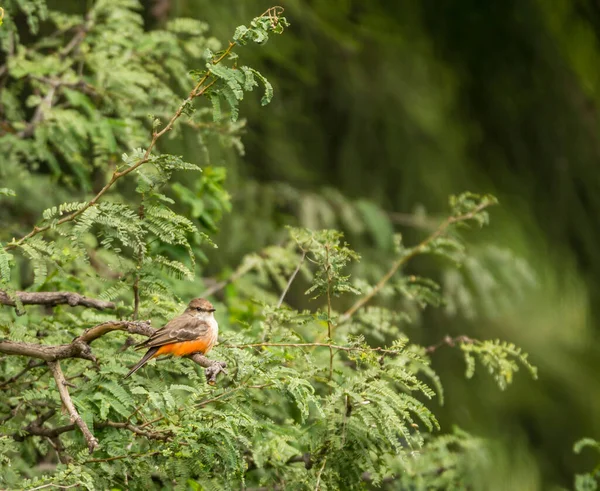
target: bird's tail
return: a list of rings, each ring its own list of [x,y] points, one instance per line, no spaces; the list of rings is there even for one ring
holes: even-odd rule
[[[159,348],[157,347],[151,347],[146,353],[140,361],[133,367],[131,369],[124,378],[125,379],[129,377],[138,370],[144,365],[155,355]]]

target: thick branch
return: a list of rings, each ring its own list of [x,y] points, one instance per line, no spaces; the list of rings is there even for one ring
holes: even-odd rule
[[[81,430],[88,444],[88,448],[91,455],[98,445],[98,441],[91,432],[77,411],[68,392],[67,385],[63,372],[58,361],[54,362],[48,362],[48,365],[55,379],[57,386],[63,405],[69,414],[71,421],[75,423]]]
[[[81,358],[96,362],[96,359],[91,350],[89,343],[109,332],[117,330],[125,330],[131,333],[149,336],[154,333],[154,329],[150,326],[149,322],[135,321],[111,321],[93,327],[87,330],[81,335],[73,340],[70,344],[56,345],[43,345],[35,343],[4,341],[0,341],[0,353],[27,356],[40,359],[51,362],[67,358]]]
[[[381,290],[400,268],[403,265],[416,256],[420,254],[436,239],[443,235],[452,224],[472,219],[483,210],[493,204],[489,202],[484,202],[479,205],[469,212],[458,216],[451,216],[441,223],[435,231],[416,246],[407,254],[401,257],[395,261],[390,269],[373,288],[371,291],[354,303],[340,318],[340,323],[347,321],[353,314],[367,303]]]
[[[88,329],[69,344],[57,345],[43,345],[35,343],[4,341],[0,341],[0,353],[27,356],[40,359],[48,362],[52,362],[67,358],[81,358],[96,362],[97,361],[91,350],[89,344],[100,337],[110,332],[120,330],[149,337],[156,331],[151,326],[149,321],[109,321]],[[199,353],[188,356],[193,361],[204,368],[207,381],[210,385],[215,385],[217,376],[221,373],[227,374],[225,362],[209,359]]]
[[[53,306],[65,304],[73,307],[80,306],[101,310],[108,309],[115,309],[115,303],[86,297],[74,292],[16,292],[16,295],[23,305],[38,305]],[[0,291],[0,304],[12,306],[16,305],[15,301],[4,291]]]

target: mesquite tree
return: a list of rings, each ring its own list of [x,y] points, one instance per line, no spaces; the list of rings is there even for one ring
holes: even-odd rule
[[[174,19],[161,30],[146,31],[135,0],[99,0],[81,14],[49,10],[43,0],[7,1],[0,39],[6,61],[0,68],[0,155],[0,220],[0,354],[1,486],[10,488],[79,487],[89,489],[240,489],[343,489],[372,485],[419,488],[469,486],[484,443],[464,432],[441,429],[431,407],[434,397],[443,402],[442,379],[431,369],[430,358],[442,345],[459,346],[471,377],[479,360],[502,389],[521,365],[536,375],[525,354],[509,343],[457,337],[426,348],[409,342],[403,325],[412,312],[441,303],[444,294],[435,280],[405,273],[405,266],[417,256],[436,254],[459,266],[468,255],[460,226],[485,226],[494,197],[467,193],[451,198],[447,217],[416,245],[405,245],[397,236],[395,258],[377,283],[349,274],[360,257],[338,231],[289,228],[285,241],[249,255],[212,283],[199,277],[218,220],[230,207],[223,169],[211,163],[222,147],[240,148],[239,101],[260,84],[263,104],[269,103],[274,91],[264,76],[243,63],[242,49],[253,49],[289,27],[277,6],[236,29],[227,45],[208,36],[208,26],[191,19]],[[199,295],[215,300],[222,335],[211,355],[151,362],[130,379],[122,379],[138,356],[130,347],[180,312],[188,300]],[[200,151],[191,162],[167,152],[169,138],[193,138]],[[302,284],[314,308],[298,311],[285,302],[291,287]]]

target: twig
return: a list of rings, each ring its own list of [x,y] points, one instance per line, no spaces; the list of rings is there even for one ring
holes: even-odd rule
[[[373,348],[342,346],[333,344],[316,342],[314,343],[270,343],[266,342],[264,343],[241,344],[237,345],[220,345],[221,347],[239,349],[261,347],[294,347],[298,348],[311,347],[322,347],[349,352],[354,351],[375,352],[387,354],[398,354],[400,350],[391,350],[379,347]]]
[[[327,300],[327,320],[328,338],[330,342],[332,339],[332,330],[331,313],[332,309],[331,302],[331,286],[332,282],[331,273],[331,265],[329,261],[329,245],[326,245],[326,264],[325,271],[327,275],[327,288],[326,292]],[[331,345],[329,347],[329,380],[331,381],[333,377],[333,362],[334,354]],[[329,389],[331,393],[331,385]],[[317,486],[318,489],[318,483]]]
[[[70,489],[79,486],[81,486],[81,483],[77,483],[70,485],[61,485],[53,483],[48,483],[50,484],[47,484],[28,489],[27,491],[35,491],[51,487],[55,487],[59,489]]]
[[[114,184],[118,180],[136,170],[144,164],[150,161],[152,151],[161,137],[172,129],[175,123],[183,113],[186,107],[191,103],[193,99],[202,95],[214,84],[216,79],[204,86],[212,72],[208,71],[190,92],[188,96],[180,105],[174,114],[166,125],[161,131],[154,132],[151,141],[143,155],[139,160],[129,167],[121,171],[115,170],[112,176],[106,185],[89,201],[84,206],[60,219],[52,224],[45,225],[40,227],[36,226],[27,234],[22,237],[18,240],[14,240],[5,246],[5,250],[10,250],[19,246],[32,237],[49,229],[74,220],[90,208],[96,205],[100,199]],[[215,63],[215,64],[221,61],[230,52],[235,43],[230,43],[230,45],[220,58]]]
[[[161,453],[158,451],[151,451],[153,452],[144,453],[132,454],[116,456],[105,458],[101,458],[89,459],[84,462],[86,464],[91,463],[95,463],[108,462],[122,459],[147,457],[157,455]]]
[[[15,293],[23,305],[36,305],[55,306],[65,304],[73,307],[80,306],[102,310],[115,308],[115,303],[91,298],[78,294],[80,293],[62,291],[56,292],[28,292],[20,291]],[[0,304],[11,306],[15,306],[16,302],[5,292],[0,290]]]
[[[54,376],[61,399],[63,404],[70,416],[71,421],[75,423],[79,427],[87,442],[90,455],[97,448],[98,442],[78,413],[73,403],[66,386],[66,381],[58,361],[47,363]]]
[[[266,384],[258,385],[241,385],[237,387],[228,390],[212,398],[204,400],[197,404],[196,405],[197,408],[203,407],[211,403],[216,402],[240,390],[253,388],[258,389],[269,387],[273,385],[271,382]]]
[[[306,257],[307,251],[303,250],[302,253],[301,259],[296,268],[292,274],[287,284],[278,301],[277,308],[280,308],[289,289],[291,285],[302,266]]]
[[[106,421],[104,422],[94,423],[94,427],[100,428],[107,427],[126,429],[137,435],[145,437],[149,439],[160,440],[167,441],[172,435],[171,431],[159,432],[155,432],[144,430],[142,428],[132,424],[128,422],[120,422]]]
[[[211,296],[220,291],[230,284],[234,282],[242,276],[254,269],[255,265],[253,262],[249,261],[242,264],[235,270],[233,274],[224,280],[221,281],[206,289],[200,296],[204,298]]]
[[[434,345],[429,346],[425,350],[426,353],[433,353],[439,348],[445,345],[453,347],[458,343],[467,344],[472,344],[477,341],[465,335],[458,336],[453,338],[447,334],[441,341]]]
[[[407,254],[401,257],[395,261],[390,269],[373,288],[370,292],[354,303],[340,318],[340,323],[347,321],[358,310],[371,300],[387,283],[392,278],[399,268],[411,259],[418,255],[432,242],[443,234],[450,225],[474,218],[479,212],[493,204],[489,202],[484,202],[479,205],[469,212],[458,216],[451,216],[444,220],[435,231],[416,246]]]
[[[46,364],[42,361],[38,362],[34,362],[34,360],[29,360],[27,366],[20,372],[16,375],[5,381],[0,384],[0,389],[1,389],[11,384],[17,380],[31,369],[39,367]]]
[[[327,461],[327,457],[325,457],[323,463],[323,464],[318,472],[317,477],[316,485],[315,487],[315,491],[318,491],[320,487],[320,484],[321,476],[323,472]]]
[[[400,225],[428,230],[435,230],[439,225],[439,221],[430,217],[407,213],[393,212],[388,212],[387,215],[391,222]]]

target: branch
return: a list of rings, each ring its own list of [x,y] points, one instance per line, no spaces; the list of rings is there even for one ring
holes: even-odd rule
[[[298,348],[309,347],[326,347],[330,349],[335,349],[348,352],[354,351],[373,352],[388,354],[398,354],[400,350],[391,350],[379,347],[374,348],[343,346],[333,344],[316,342],[314,343],[258,343],[234,345],[221,345],[222,347],[227,348],[241,349],[245,348],[266,347],[294,347]]]
[[[109,427],[116,428],[126,429],[137,435],[143,436],[149,439],[161,440],[165,441],[170,439],[172,435],[171,431],[160,432],[156,432],[145,430],[139,427],[128,422],[120,422],[106,421],[104,422],[94,423],[94,427],[97,428]]]
[[[451,216],[441,223],[435,231],[416,246],[407,254],[401,257],[395,261],[390,269],[373,288],[370,292],[353,304],[340,318],[340,323],[347,321],[358,310],[371,300],[387,283],[394,275],[400,267],[416,256],[422,253],[433,241],[441,236],[453,224],[471,219],[483,210],[493,204],[487,201],[482,203],[469,212],[458,216]]]
[[[96,463],[107,462],[123,459],[132,458],[138,458],[152,456],[160,454],[159,450],[146,453],[129,454],[105,458],[91,459],[85,461],[84,464],[92,463]]]
[[[98,442],[78,413],[71,399],[66,385],[67,383],[58,361],[47,363],[54,376],[61,399],[63,404],[70,416],[71,421],[75,423],[79,427],[87,442],[90,455],[97,448]]]
[[[278,301],[277,308],[280,308],[287,293],[291,285],[302,266],[306,257],[307,251],[303,250],[302,255],[300,261],[291,276],[287,284]]]
[[[90,343],[104,335],[114,331],[126,331],[132,334],[137,334],[150,337],[157,331],[150,326],[150,321],[110,321],[95,326],[86,330],[69,344],[57,345],[43,345],[35,343],[4,341],[0,340],[0,353],[11,355],[18,355],[41,359],[47,362],[52,362],[68,358],[81,358],[95,362],[97,361],[91,350]],[[215,385],[217,376],[222,373],[227,374],[225,361],[211,360],[199,353],[187,357],[205,369],[206,380],[209,385]]]
[[[37,362],[37,363],[30,359],[27,366],[20,372],[16,375],[5,381],[0,384],[0,389],[1,389],[11,384],[17,380],[31,369],[39,367],[45,365],[44,361]]]
[[[226,362],[215,360],[211,360],[199,353],[195,353],[187,357],[205,369],[205,374],[208,385],[215,385],[217,376],[221,373],[227,374],[226,366],[227,366]]]
[[[125,330],[134,334],[141,334],[147,336],[152,335],[155,331],[150,325],[148,321],[111,321],[93,327],[87,330],[81,335],[74,339],[70,344],[56,345],[43,345],[35,343],[4,341],[0,341],[0,353],[27,356],[44,360],[48,362],[53,362],[61,359],[70,358],[80,358],[96,362],[96,358],[93,354],[89,345],[91,342],[109,332],[117,330]]]
[[[38,305],[53,306],[66,304],[72,307],[81,306],[102,310],[115,308],[115,303],[86,297],[74,292],[26,292],[20,291],[15,293],[23,305]],[[5,292],[0,290],[0,304],[11,306],[15,306],[16,302]]]
[[[180,105],[165,127],[160,131],[153,132],[152,139],[141,159],[130,166],[121,171],[115,170],[112,176],[108,182],[92,199],[79,209],[65,216],[54,223],[42,226],[36,226],[27,234],[22,237],[18,240],[14,239],[3,248],[9,250],[16,248],[29,239],[49,229],[74,220],[90,208],[96,205],[100,199],[115,183],[118,180],[134,171],[144,164],[150,161],[151,154],[159,139],[173,128],[175,123],[183,113],[186,107],[191,103],[193,99],[202,95],[214,84],[216,79],[205,85],[212,72],[208,71],[190,92],[188,96]],[[223,58],[230,53],[235,44],[231,42],[229,46],[225,51],[221,57],[213,62],[215,64],[219,63]]]
[[[475,340],[465,335],[458,336],[453,338],[447,334],[441,341],[434,345],[429,346],[425,350],[426,353],[433,353],[439,348],[445,345],[453,347],[458,343],[467,344],[471,344],[475,343]]]
[[[234,282],[242,276],[252,270],[255,266],[254,262],[248,261],[247,263],[243,263],[226,279],[221,281],[206,289],[199,297],[205,298],[211,296],[225,288],[228,285]]]

